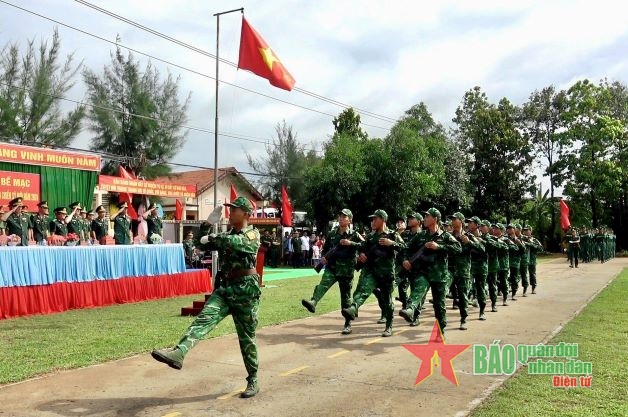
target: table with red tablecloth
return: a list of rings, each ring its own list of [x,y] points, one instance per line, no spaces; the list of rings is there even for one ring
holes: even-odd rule
[[[75,309],[201,293],[211,291],[211,281],[208,269],[186,270],[182,244],[52,247],[37,246],[21,247],[0,247],[0,319],[35,314],[45,314]]]

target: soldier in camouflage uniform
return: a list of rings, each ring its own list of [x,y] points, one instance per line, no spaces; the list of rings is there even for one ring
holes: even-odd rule
[[[397,272],[396,270],[397,285],[399,296],[399,300],[402,304],[402,309],[405,309],[407,305],[409,281],[409,272],[402,266],[405,254],[405,251],[400,251],[397,256]],[[403,231],[400,235],[406,244],[416,235],[421,232],[422,228],[423,217],[419,212],[414,212],[407,216],[407,229]],[[414,320],[411,321],[410,326],[417,326],[419,314],[417,312]]]
[[[491,301],[491,312],[497,312],[497,296],[499,264],[499,251],[504,249],[504,245],[500,242],[498,238],[489,233],[489,230],[492,226],[490,222],[485,220],[481,224],[480,228],[481,236],[484,241],[485,248],[487,255],[487,276],[489,297]]]
[[[0,204],[0,236],[4,235],[5,233],[6,226],[6,222],[2,220],[2,217],[5,212],[4,210],[4,206]]]
[[[31,226],[29,218],[21,212],[24,206],[22,205],[23,197],[18,197],[9,202],[9,211],[3,214],[0,218],[1,221],[6,222],[6,234],[10,236],[14,234],[21,237],[21,246],[28,246],[29,236]]]
[[[530,253],[530,244],[526,236],[522,234],[522,227],[520,224],[516,224],[515,231],[515,236],[523,243],[520,247],[520,270],[519,272],[521,280],[523,290],[522,297],[527,297],[527,290],[529,285],[528,278],[528,268]]]
[[[486,320],[485,312],[486,302],[486,286],[488,275],[488,256],[486,250],[487,243],[485,235],[481,234],[480,229],[482,222],[477,216],[473,216],[468,220],[469,233],[476,240],[477,245],[471,247],[471,275],[473,287],[475,290],[475,295],[480,309],[479,316],[479,320]]]
[[[231,313],[237,331],[241,352],[248,375],[246,389],[240,396],[244,398],[254,397],[259,391],[257,376],[258,368],[258,357],[255,332],[258,322],[257,317],[261,292],[258,281],[259,277],[255,268],[257,253],[261,245],[259,230],[247,224],[252,212],[252,206],[249,200],[243,197],[238,197],[231,204],[225,204],[231,208],[229,219],[232,228],[229,232],[204,236],[200,241],[206,250],[215,250],[219,252],[220,271],[222,283],[207,300],[200,314],[189,327],[177,345],[173,349],[154,350],[152,354],[153,358],[175,369],[181,369],[186,354],[221,321]]]
[[[432,290],[434,313],[443,335],[447,324],[445,301],[449,285],[448,258],[449,254],[462,252],[462,248],[459,242],[449,233],[442,230],[439,224],[441,217],[440,211],[431,207],[424,215],[424,229],[413,237],[405,251],[403,266],[409,273],[411,291],[406,309],[400,311],[399,315],[409,322],[415,321],[415,314],[420,313],[428,288]]]
[[[529,259],[528,268],[530,284],[532,289],[531,293],[536,294],[537,281],[536,272],[537,258],[537,254],[543,251],[543,247],[540,241],[532,236],[532,229],[529,225],[523,228],[523,233],[527,238],[530,245],[530,255]]]
[[[372,220],[371,224],[372,230],[361,245],[358,260],[363,266],[356,289],[353,295],[353,303],[347,308],[342,309],[343,316],[348,320],[354,320],[359,308],[370,295],[376,287],[380,289],[380,304],[386,320],[386,326],[382,336],[387,337],[392,336],[392,325],[394,308],[392,294],[394,280],[395,252],[405,249],[405,244],[398,233],[387,229],[386,224],[388,217],[387,213],[381,209],[376,211],[370,216]]]
[[[523,250],[522,247],[524,246],[520,239],[519,240],[515,234],[516,224],[508,224],[506,229],[507,231],[508,237],[513,244],[509,248],[509,268],[510,266],[509,281],[512,301],[516,301],[515,295],[517,294],[520,280],[520,263]]]
[[[33,238],[38,245],[43,245],[50,235],[50,226],[49,209],[48,205],[46,201],[42,201],[37,205],[39,209],[37,214],[33,214],[31,218],[31,223],[33,230]]]
[[[356,253],[364,240],[360,234],[350,228],[353,216],[351,210],[344,208],[338,216],[338,227],[333,229],[326,239],[322,249],[322,256],[320,263],[325,266],[323,275],[319,284],[315,287],[310,300],[302,299],[302,305],[313,314],[317,304],[334,283],[338,283],[340,294],[341,308],[347,308],[352,304],[351,293],[355,265]],[[345,323],[341,333],[345,335],[352,333],[351,320],[345,318]]]
[[[508,306],[508,281],[510,269],[509,256],[511,250],[517,250],[517,246],[505,235],[506,229],[504,225],[500,223],[493,224],[493,234],[501,244],[501,246],[498,250],[499,269],[498,272],[498,288],[502,295],[503,299],[503,306]]]

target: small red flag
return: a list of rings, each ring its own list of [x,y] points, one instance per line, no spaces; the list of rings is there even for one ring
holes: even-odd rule
[[[179,221],[182,219],[183,211],[183,206],[180,200],[178,199],[176,199],[175,204],[175,211],[174,216],[175,220]]]
[[[282,185],[281,195],[282,205],[282,224],[285,226],[292,227],[292,220],[293,208],[288,196],[287,191],[284,185]]]
[[[561,225],[561,229],[565,230],[569,229],[571,225],[570,222],[569,216],[570,210],[566,203],[561,198],[560,203]]]
[[[248,70],[261,77],[268,79],[271,85],[286,90],[291,91],[295,83],[295,80],[283,65],[273,51],[259,34],[250,25],[243,15],[242,22],[238,68]]]
[[[127,202],[128,209],[127,210],[128,215],[133,219],[136,220],[138,219],[138,215],[133,206],[132,205],[132,194],[128,193],[119,193],[119,200],[122,202]],[[136,179],[135,175],[126,171],[120,164],[119,169],[119,174],[121,178],[130,179]]]
[[[235,188],[233,184],[231,184],[230,187],[230,203],[233,203],[237,197],[237,193]],[[229,218],[230,212],[229,207],[225,206],[225,217],[228,218]]]

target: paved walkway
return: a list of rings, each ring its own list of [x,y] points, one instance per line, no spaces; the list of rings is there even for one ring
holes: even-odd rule
[[[472,351],[468,349],[453,361],[459,384],[458,388],[442,376],[436,367],[434,374],[418,386],[413,386],[420,363],[402,344],[426,342],[433,323],[433,314],[428,310],[422,326],[409,328],[401,318],[396,317],[393,337],[381,338],[382,325],[375,324],[380,312],[375,304],[362,308],[351,336],[340,336],[339,331],[343,321],[338,312],[263,328],[258,333],[261,356],[260,379],[262,390],[255,398],[244,400],[236,397],[245,384],[245,374],[235,336],[231,335],[201,342],[188,356],[183,370],[175,371],[152,360],[147,354],[88,368],[60,373],[0,388],[0,416],[20,417],[33,416],[42,417],[65,416],[87,417],[122,416],[136,417],[221,416],[452,416],[464,414],[472,404],[502,382],[504,377],[472,376]],[[490,344],[496,339],[513,344],[535,344],[547,340],[623,269],[628,266],[628,257],[604,263],[584,264],[578,269],[570,269],[562,258],[540,265],[538,294],[520,299],[507,307],[500,307],[498,313],[488,313],[488,321],[477,321],[477,309],[472,309],[469,330],[465,332],[452,329],[447,332],[447,344]],[[458,313],[450,309],[447,315],[453,329],[458,320]]]

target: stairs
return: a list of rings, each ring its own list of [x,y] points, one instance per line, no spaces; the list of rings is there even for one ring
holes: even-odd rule
[[[204,300],[197,300],[193,301],[193,305],[190,307],[182,307],[181,310],[181,316],[197,316],[200,312],[204,306],[205,302],[210,296],[212,294],[205,294],[205,296]]]

